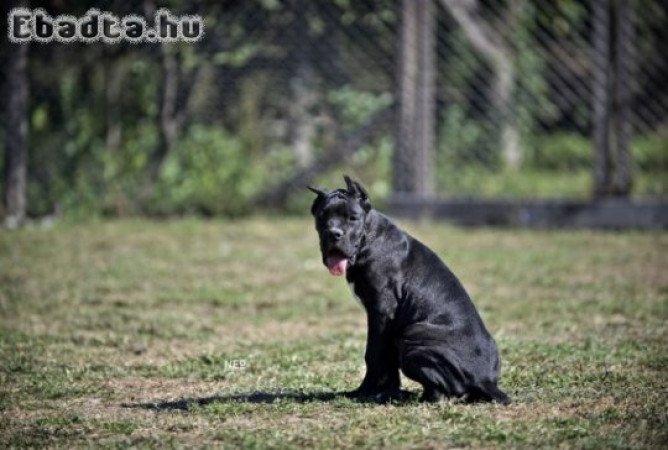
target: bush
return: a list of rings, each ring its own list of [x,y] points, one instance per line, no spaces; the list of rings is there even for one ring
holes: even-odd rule
[[[538,169],[559,171],[579,169],[589,169],[593,167],[594,155],[593,141],[590,137],[572,133],[558,133],[549,135],[539,136],[529,140],[530,145],[526,162],[528,166]],[[659,172],[668,170],[668,137],[666,131],[661,131],[636,137],[631,141],[631,150],[634,167],[644,172]]]
[[[393,100],[392,95],[386,92],[378,94],[366,91],[358,90],[348,85],[328,92],[328,100],[336,109],[340,110],[344,129],[353,129],[361,125],[376,112],[391,104]]]
[[[570,133],[557,133],[548,135],[538,136],[528,140],[529,148],[526,154],[526,164],[530,167],[543,170],[548,170],[565,171],[579,169],[588,169],[592,167],[593,161],[593,145],[590,138],[578,134]]]
[[[663,172],[668,171],[668,129],[662,132],[660,131],[654,134],[641,136],[633,140],[632,145],[632,153],[636,167],[643,171],[650,172]]]
[[[207,214],[223,214],[236,215],[246,211],[250,193],[249,188],[255,181],[247,152],[244,152],[240,138],[231,135],[221,128],[215,127],[193,126],[181,140],[164,164],[154,197],[155,201],[151,208],[156,213],[188,213],[195,212]]]
[[[495,138],[496,132],[492,127],[484,125],[481,121],[470,118],[462,107],[453,104],[445,111],[441,123],[437,154],[439,172],[446,171],[450,168],[466,165],[471,166],[481,166],[487,168],[498,168],[500,161],[500,148],[498,144],[498,139]]]

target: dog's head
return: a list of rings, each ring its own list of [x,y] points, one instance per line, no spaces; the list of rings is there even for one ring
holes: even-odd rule
[[[344,275],[349,265],[354,264],[356,258],[364,236],[366,217],[371,208],[366,190],[358,183],[345,175],[346,188],[330,191],[309,187],[317,196],[313,203],[311,211],[315,219],[316,229],[319,235],[321,253],[323,262],[333,276]]]

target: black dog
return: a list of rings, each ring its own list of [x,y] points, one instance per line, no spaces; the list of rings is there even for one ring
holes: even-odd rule
[[[469,401],[494,401],[508,405],[511,399],[497,387],[500,368],[500,362],[496,346],[464,288],[455,276],[433,252],[420,242],[401,230],[385,216],[371,208],[367,193],[360,184],[344,176],[347,188],[329,192],[309,187],[317,196],[310,211],[314,215],[324,264],[334,276],[344,275],[366,310],[368,319],[367,345],[365,354],[366,376],[354,395],[385,401],[400,397],[400,370],[408,377],[420,383],[425,388],[421,400],[436,401],[448,397],[459,397]]]

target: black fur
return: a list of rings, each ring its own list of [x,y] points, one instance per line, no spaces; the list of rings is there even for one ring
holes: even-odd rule
[[[320,240],[320,248],[325,266],[345,258],[347,262],[346,278],[363,304],[368,316],[368,331],[365,358],[367,372],[355,395],[385,400],[400,396],[400,371],[423,386],[422,400],[435,401],[450,397],[464,398],[468,401],[494,401],[509,405],[510,399],[497,385],[500,369],[500,361],[495,342],[485,327],[469,296],[459,281],[434,252],[420,242],[401,230],[384,215],[371,208],[367,193],[361,185],[345,176],[346,188],[332,191],[310,188],[317,196],[312,207]]]

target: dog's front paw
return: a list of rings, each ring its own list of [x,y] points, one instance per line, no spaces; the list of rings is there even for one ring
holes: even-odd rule
[[[364,389],[361,387],[350,393],[350,397],[362,400],[365,400],[380,403],[388,403],[394,401],[399,401],[403,399],[405,393],[398,388],[392,388],[380,390]]]
[[[400,401],[404,399],[404,392],[397,388],[393,389],[388,389],[376,394],[374,397],[374,400],[380,403],[389,403],[393,401]]]

